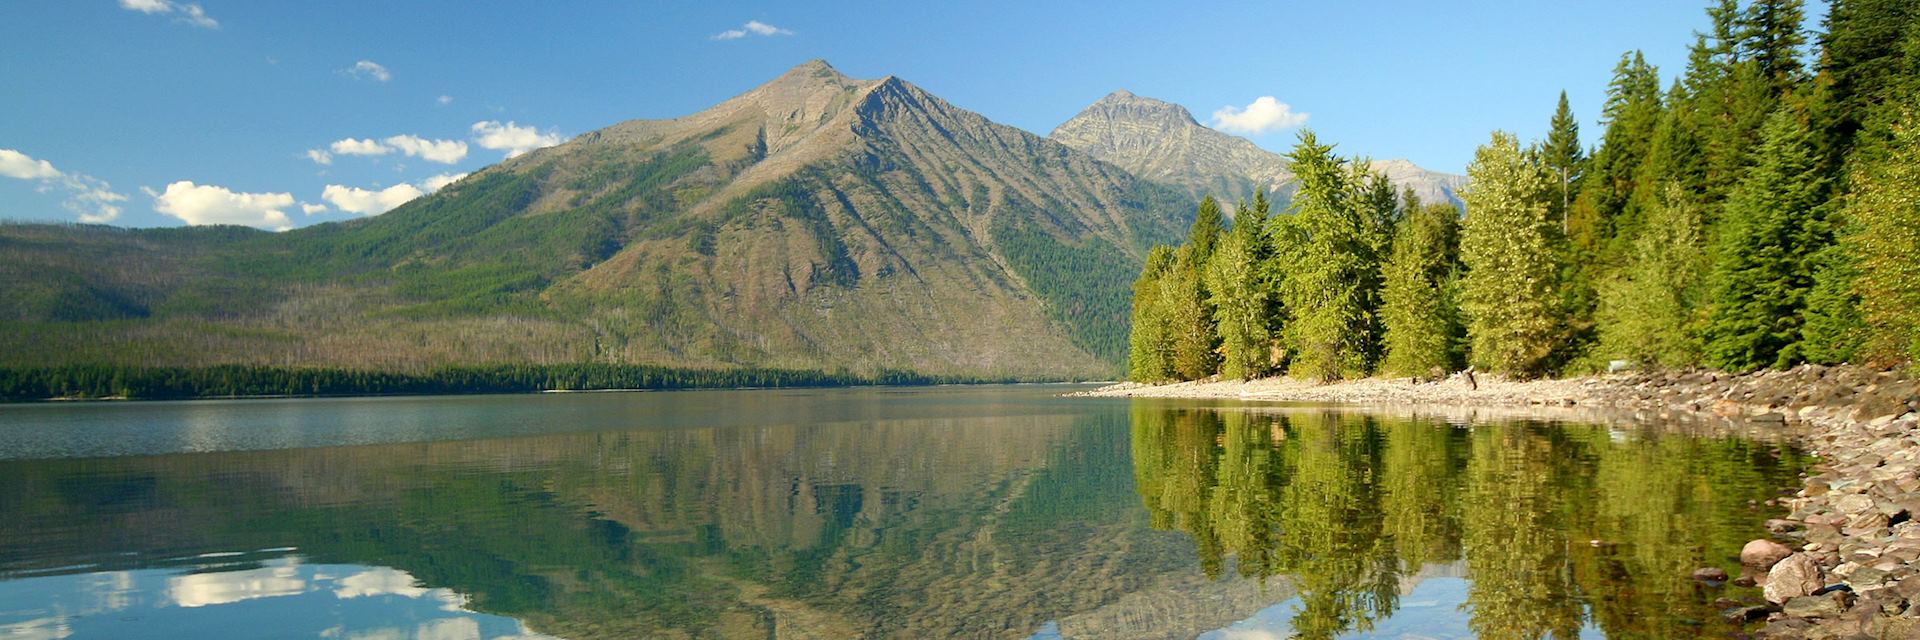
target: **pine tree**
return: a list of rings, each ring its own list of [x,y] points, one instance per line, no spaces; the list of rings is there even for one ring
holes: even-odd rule
[[[1808,129],[1790,109],[1782,108],[1769,118],[1751,170],[1732,193],[1723,208],[1718,256],[1714,270],[1713,308],[1707,330],[1706,361],[1722,369],[1745,371],[1767,366],[1786,367],[1801,360],[1801,326],[1808,293],[1813,285],[1813,256],[1830,241],[1821,213],[1827,181]]]
[[[1217,241],[1225,230],[1223,215],[1218,202],[1209,194],[1203,198],[1198,207],[1195,220],[1190,228],[1187,246],[1193,247],[1191,257],[1196,265],[1203,264],[1212,255]]]
[[[1169,379],[1173,376],[1172,352],[1172,331],[1166,312],[1159,303],[1161,296],[1160,280],[1173,265],[1173,248],[1155,245],[1150,251],[1141,275],[1133,285],[1133,301],[1129,339],[1128,378],[1140,382],[1157,382]]]
[[[1221,345],[1221,374],[1227,378],[1249,379],[1265,374],[1270,367],[1268,321],[1271,294],[1266,282],[1262,261],[1266,239],[1264,200],[1252,207],[1242,201],[1230,232],[1220,241],[1208,262],[1204,273]]]
[[[1648,223],[1637,238],[1625,269],[1602,284],[1599,314],[1600,342],[1602,356],[1670,367],[1683,367],[1698,363],[1701,349],[1698,337],[1700,285],[1707,267],[1699,209],[1680,185],[1670,182],[1660,203],[1651,209]]]
[[[1852,191],[1845,202],[1844,212],[1854,225],[1845,238],[1845,245],[1857,262],[1858,278],[1852,283],[1868,326],[1867,355],[1882,361],[1903,360],[1920,363],[1920,113],[1909,108],[1898,122],[1889,124],[1886,138],[1891,142],[1885,155],[1860,165],[1851,176]]]
[[[1465,329],[1461,326],[1457,302],[1458,252],[1458,212],[1452,205],[1440,204],[1419,207],[1416,200],[1409,202],[1411,213],[1400,233],[1396,235],[1391,259],[1384,266],[1384,287],[1381,314],[1384,326],[1385,355],[1382,370],[1390,374],[1413,377],[1434,377],[1457,369],[1461,360],[1461,344]]]
[[[1215,349],[1215,332],[1200,273],[1194,245],[1185,245],[1175,251],[1172,267],[1159,279],[1160,295],[1157,303],[1166,315],[1169,329],[1171,350],[1170,361],[1175,377],[1185,380],[1204,378],[1215,373],[1218,364]]]
[[[1806,41],[1801,29],[1805,19],[1802,0],[1756,0],[1748,9],[1743,20],[1746,31],[1743,44],[1745,56],[1756,63],[1761,76],[1770,87],[1772,95],[1779,96],[1792,92],[1794,87],[1806,79],[1800,57]]]
[[[1566,218],[1574,196],[1574,186],[1580,179],[1585,162],[1584,151],[1579,139],[1579,125],[1571,110],[1565,90],[1560,92],[1557,106],[1550,121],[1549,132],[1542,148],[1542,158],[1551,178],[1557,180],[1559,197],[1553,201],[1552,215],[1561,225],[1563,234],[1568,231]]]
[[[1334,380],[1350,374],[1364,374],[1367,369],[1373,311],[1368,305],[1377,286],[1378,266],[1368,259],[1371,249],[1361,206],[1346,161],[1334,155],[1332,146],[1320,144],[1312,132],[1304,130],[1289,157],[1299,185],[1293,197],[1291,219],[1279,228],[1287,235],[1277,243],[1285,253],[1285,277],[1280,288],[1282,301],[1290,314],[1283,334],[1294,353],[1291,373],[1321,380]]]
[[[1460,251],[1467,270],[1462,285],[1462,308],[1468,318],[1472,362],[1478,367],[1523,377],[1544,374],[1545,361],[1561,338],[1556,277],[1559,268],[1549,242],[1545,197],[1551,190],[1543,168],[1524,162],[1517,139],[1510,133],[1494,132],[1490,143],[1479,148],[1468,170],[1470,185],[1465,195],[1467,210]]]

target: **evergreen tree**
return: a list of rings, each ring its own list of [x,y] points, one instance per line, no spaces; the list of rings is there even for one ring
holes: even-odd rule
[[[1381,314],[1384,326],[1385,356],[1381,370],[1395,375],[1432,378],[1457,369],[1461,360],[1461,345],[1464,334],[1457,305],[1458,247],[1458,212],[1452,205],[1438,204],[1424,207],[1408,206],[1413,212],[1395,238],[1391,259],[1384,266],[1384,287]]]
[[[1635,242],[1628,264],[1622,271],[1602,284],[1599,317],[1602,356],[1670,367],[1685,367],[1698,362],[1701,349],[1698,338],[1700,285],[1706,266],[1699,210],[1678,184],[1669,183],[1662,202],[1650,210],[1649,222]]]
[[[1173,333],[1167,312],[1160,304],[1161,296],[1160,280],[1174,264],[1173,248],[1155,245],[1150,251],[1141,275],[1133,285],[1133,301],[1129,339],[1128,378],[1140,382],[1157,382],[1170,379],[1175,371],[1172,362]]]
[[[1868,328],[1867,354],[1880,361],[1904,360],[1920,363],[1920,115],[1910,107],[1898,122],[1890,124],[1888,154],[1858,166],[1852,177],[1852,190],[1843,209],[1854,225],[1845,238],[1845,245],[1857,260],[1858,278],[1853,282]]]
[[[1854,146],[1854,136],[1877,116],[1890,122],[1895,115],[1886,105],[1898,104],[1920,91],[1920,13],[1920,4],[1909,0],[1834,0],[1828,9],[1825,33],[1821,39],[1820,76],[1817,117],[1831,159]]]
[[[1808,130],[1790,109],[1782,108],[1769,118],[1751,170],[1731,194],[1724,207],[1718,257],[1714,270],[1713,310],[1707,330],[1706,361],[1722,369],[1745,371],[1768,366],[1786,367],[1801,360],[1801,320],[1813,279],[1813,256],[1830,241],[1821,213],[1827,181]]]
[[[1221,375],[1228,378],[1248,379],[1265,374],[1270,367],[1268,321],[1271,293],[1268,289],[1262,262],[1266,240],[1264,226],[1266,212],[1263,198],[1252,207],[1242,201],[1230,232],[1221,240],[1206,267],[1205,276],[1221,346]]]
[[[1553,217],[1560,222],[1563,234],[1568,231],[1566,218],[1574,196],[1574,186],[1580,179],[1585,159],[1584,152],[1579,139],[1579,125],[1571,110],[1565,90],[1560,93],[1557,106],[1550,122],[1549,132],[1542,148],[1542,159],[1551,177],[1558,182],[1558,198],[1553,201]]]
[[[1175,377],[1185,380],[1199,379],[1213,374],[1217,367],[1216,340],[1211,311],[1208,306],[1194,245],[1185,245],[1175,251],[1172,268],[1159,279],[1160,298],[1157,303],[1166,315],[1170,333],[1171,363]]]
[[[1299,142],[1289,156],[1299,185],[1292,199],[1292,217],[1280,228],[1285,235],[1278,244],[1285,253],[1286,276],[1281,285],[1281,300],[1290,313],[1283,335],[1294,353],[1291,373],[1321,380],[1335,380],[1349,374],[1366,373],[1374,310],[1367,305],[1377,294],[1378,266],[1369,259],[1372,248],[1360,199],[1345,160],[1334,155],[1332,146],[1320,144],[1312,131],[1302,131]]]
[[[1756,0],[1748,9],[1744,18],[1746,30],[1744,41],[1745,56],[1756,63],[1761,76],[1771,89],[1772,95],[1779,96],[1792,92],[1794,87],[1805,80],[1800,50],[1807,43],[1801,29],[1805,19],[1802,0]]]
[[[1470,185],[1465,195],[1467,211],[1461,242],[1461,255],[1467,270],[1462,285],[1462,308],[1468,318],[1472,362],[1479,367],[1522,377],[1543,374],[1546,360],[1562,336],[1555,275],[1560,270],[1549,242],[1546,200],[1550,184],[1542,167],[1524,162],[1517,139],[1510,133],[1495,132],[1489,144],[1480,147],[1468,169]]]
[[[1225,230],[1223,215],[1218,202],[1209,194],[1203,198],[1198,207],[1195,220],[1190,228],[1187,246],[1192,247],[1191,257],[1195,265],[1204,264],[1211,257],[1218,239]]]
[[[1594,155],[1580,190],[1581,202],[1575,209],[1571,228],[1576,241],[1606,264],[1615,264],[1638,227],[1639,214],[1635,197],[1642,166],[1653,143],[1663,107],[1657,68],[1646,63],[1642,54],[1635,51],[1623,55],[1614,72],[1602,114],[1602,121],[1606,126],[1599,151]]]
[[[1862,301],[1855,288],[1860,276],[1856,256],[1842,243],[1834,243],[1814,255],[1814,282],[1807,299],[1807,306],[1803,314],[1803,355],[1808,362],[1829,365],[1855,361],[1865,346],[1868,332],[1861,310]]]

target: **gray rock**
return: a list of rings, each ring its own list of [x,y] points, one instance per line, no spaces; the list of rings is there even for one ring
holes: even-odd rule
[[[1764,617],[1771,611],[1765,606],[1739,606],[1726,609],[1722,611],[1722,617],[1730,623],[1741,624]]]
[[[1766,539],[1757,539],[1751,541],[1744,546],[1740,554],[1740,560],[1743,565],[1763,570],[1769,569],[1783,559],[1793,554],[1792,550],[1784,545]]]
[[[1692,579],[1699,581],[1726,582],[1729,576],[1726,571],[1717,567],[1704,567],[1694,570],[1691,575]]]
[[[1782,612],[1788,616],[1800,618],[1832,618],[1844,613],[1850,604],[1850,594],[1839,591],[1818,596],[1801,596],[1790,599],[1782,606]]]
[[[1795,553],[1781,560],[1770,568],[1764,587],[1764,595],[1768,601],[1778,604],[1782,604],[1798,597],[1810,595],[1824,586],[1822,570],[1811,556],[1801,553]]]

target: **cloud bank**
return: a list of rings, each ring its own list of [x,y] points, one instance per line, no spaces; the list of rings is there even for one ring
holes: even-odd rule
[[[85,174],[59,171],[48,161],[33,158],[17,150],[0,148],[0,177],[32,181],[38,183],[36,188],[39,192],[62,191],[67,195],[61,206],[77,216],[83,223],[105,223],[117,219],[122,210],[116,203],[125,201],[128,197],[112,190],[111,185],[105,181]]]
[[[511,158],[535,149],[553,146],[564,142],[565,138],[556,132],[541,133],[537,128],[520,126],[513,122],[484,121],[473,124],[471,128],[475,140],[482,148],[506,151],[506,157]]]
[[[296,205],[290,193],[244,193],[213,185],[198,185],[190,181],[177,181],[168,185],[163,193],[149,189],[143,189],[154,201],[154,210],[193,225],[233,224],[280,231],[292,228],[291,220],[282,210]]]

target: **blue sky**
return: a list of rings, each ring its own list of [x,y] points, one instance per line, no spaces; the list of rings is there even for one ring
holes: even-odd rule
[[[1609,72],[1623,51],[1642,48],[1668,79],[1682,68],[1692,31],[1705,28],[1704,2],[1419,2],[1093,3],[1017,2],[912,3],[676,2],[455,3],[126,0],[11,0],[0,9],[0,220],[103,220],[130,227],[226,221],[277,229],[374,214],[510,154],[628,119],[679,117],[743,92],[810,58],[823,58],[854,78],[896,75],[991,119],[1041,134],[1118,87],[1182,104],[1206,124],[1223,107],[1245,108],[1273,98],[1237,121],[1269,128],[1248,137],[1270,150],[1290,147],[1299,119],[1345,153],[1411,160],[1432,169],[1458,173],[1494,128],[1540,137],[1559,90],[1566,88],[1590,145]]]

